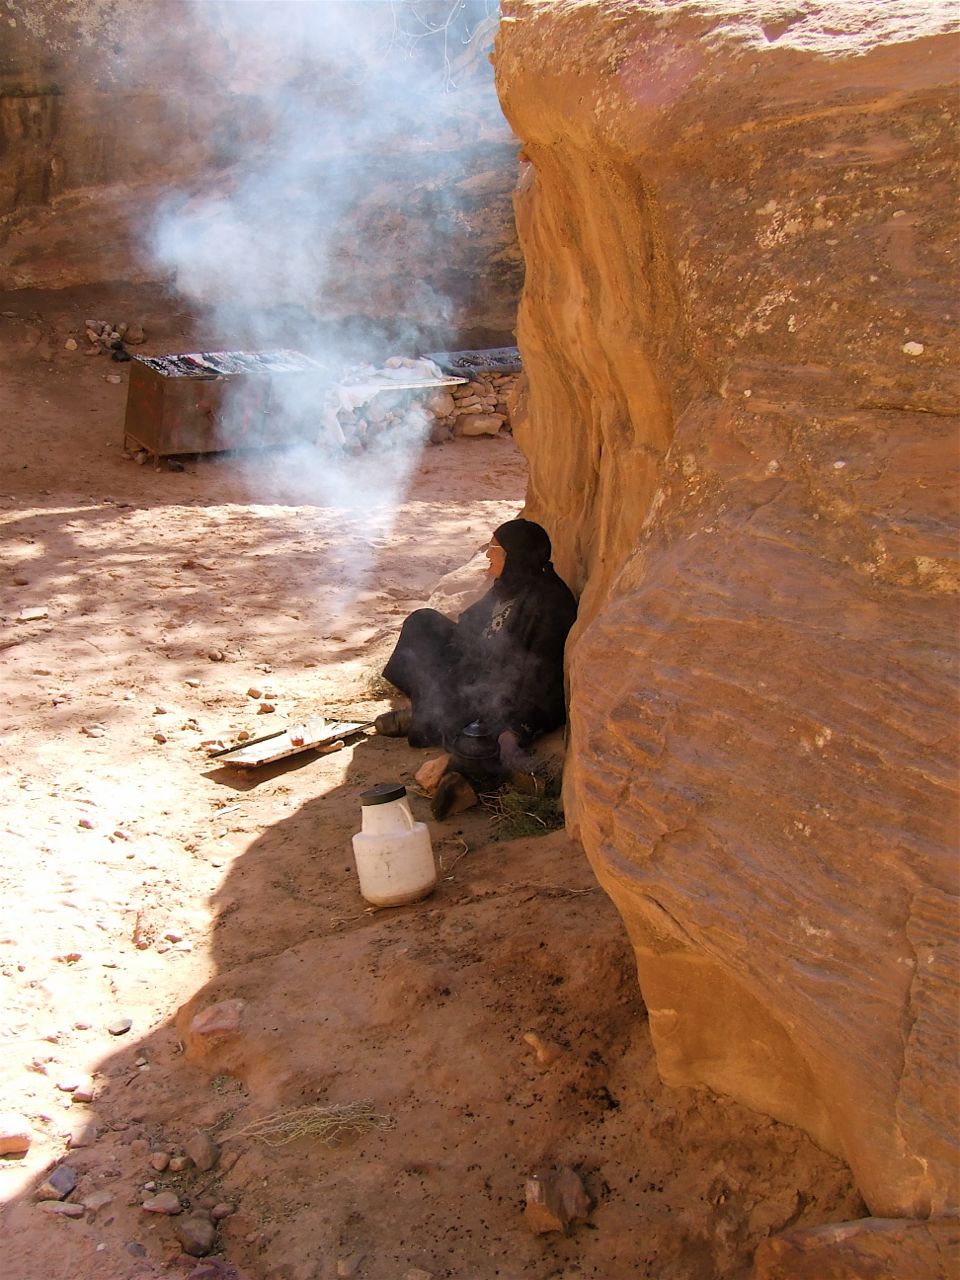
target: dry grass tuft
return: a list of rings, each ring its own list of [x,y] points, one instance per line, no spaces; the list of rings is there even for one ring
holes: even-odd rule
[[[317,1104],[290,1110],[280,1110],[251,1123],[243,1128],[224,1135],[223,1141],[245,1137],[257,1138],[272,1146],[284,1145],[302,1137],[315,1137],[327,1146],[337,1146],[343,1139],[374,1130],[389,1130],[395,1128],[394,1118],[377,1113],[370,1102],[325,1105]]]
[[[497,792],[481,796],[481,801],[492,814],[493,838],[497,840],[513,840],[546,834],[563,826],[564,818],[560,795],[560,779],[551,775],[537,776],[530,775],[530,790],[521,790],[511,785],[504,786]]]

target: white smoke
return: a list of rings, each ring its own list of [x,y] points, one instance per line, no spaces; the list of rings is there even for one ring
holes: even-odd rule
[[[324,389],[352,364],[445,347],[456,322],[455,308],[435,279],[410,274],[414,264],[456,256],[470,228],[458,209],[458,148],[476,140],[478,111],[489,113],[494,130],[507,130],[497,108],[487,54],[496,21],[495,0],[438,0],[434,3],[380,0],[256,0],[251,3],[196,3],[189,12],[223,52],[220,94],[236,103],[242,121],[233,132],[220,125],[226,161],[203,187],[168,193],[152,224],[151,254],[226,349],[296,349],[314,358],[327,372],[321,377],[277,375],[273,402],[287,429],[289,449],[258,454],[253,465],[257,500],[314,504],[368,512],[373,534],[386,530],[423,445],[422,436],[381,435],[361,457],[333,445],[321,427]],[[225,403],[225,440],[230,438],[231,401],[243,402],[243,382],[238,379]],[[391,190],[399,201],[414,191],[416,208],[391,208]],[[417,181],[398,186],[398,176],[414,174]]]

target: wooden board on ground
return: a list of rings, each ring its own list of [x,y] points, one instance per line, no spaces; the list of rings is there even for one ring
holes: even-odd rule
[[[311,750],[324,752],[336,749],[348,740],[370,727],[369,723],[329,720],[318,717],[303,724],[291,726],[285,730],[264,740],[243,744],[229,751],[217,753],[218,763],[248,768],[265,765],[295,754]]]

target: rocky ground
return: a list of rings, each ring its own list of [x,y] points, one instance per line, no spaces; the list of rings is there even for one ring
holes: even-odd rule
[[[411,778],[429,753],[373,736],[323,758],[311,752],[249,774],[216,765],[202,744],[331,711],[366,720],[390,704],[376,676],[401,620],[522,505],[526,468],[509,437],[453,440],[407,464],[399,456],[360,461],[339,486],[281,455],[194,459],[179,473],[136,466],[121,455],[127,367],[63,347],[89,315],[144,324],[149,352],[216,344],[164,299],[116,292],[0,297],[3,390],[0,597],[0,756],[6,780],[0,799],[0,971],[4,1008],[0,1073],[7,1146],[31,1146],[0,1158],[4,1274],[15,1280],[141,1280],[165,1274],[257,1280],[422,1280],[426,1277],[651,1277],[690,1280],[745,1276],[756,1242],[788,1225],[853,1218],[863,1211],[845,1167],[799,1134],[710,1095],[660,1085],[623,928],[578,849],[562,832],[505,842],[484,809],[436,825],[418,795],[413,811],[430,824],[442,872],[437,893],[420,905],[371,913],[358,895],[350,845],[365,784]],[[548,1231],[550,1212],[523,1213],[528,1179],[568,1168],[579,1180],[567,1231]],[[312,1129],[275,1146],[254,1131],[259,1120],[312,1106]],[[359,1120],[328,1146],[317,1110],[360,1107]],[[219,1017],[232,1033],[201,1035]]]

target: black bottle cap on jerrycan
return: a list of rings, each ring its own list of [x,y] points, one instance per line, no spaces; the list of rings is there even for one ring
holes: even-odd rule
[[[363,807],[383,804],[402,799],[407,795],[404,784],[388,783],[380,783],[360,793],[360,802]]]

